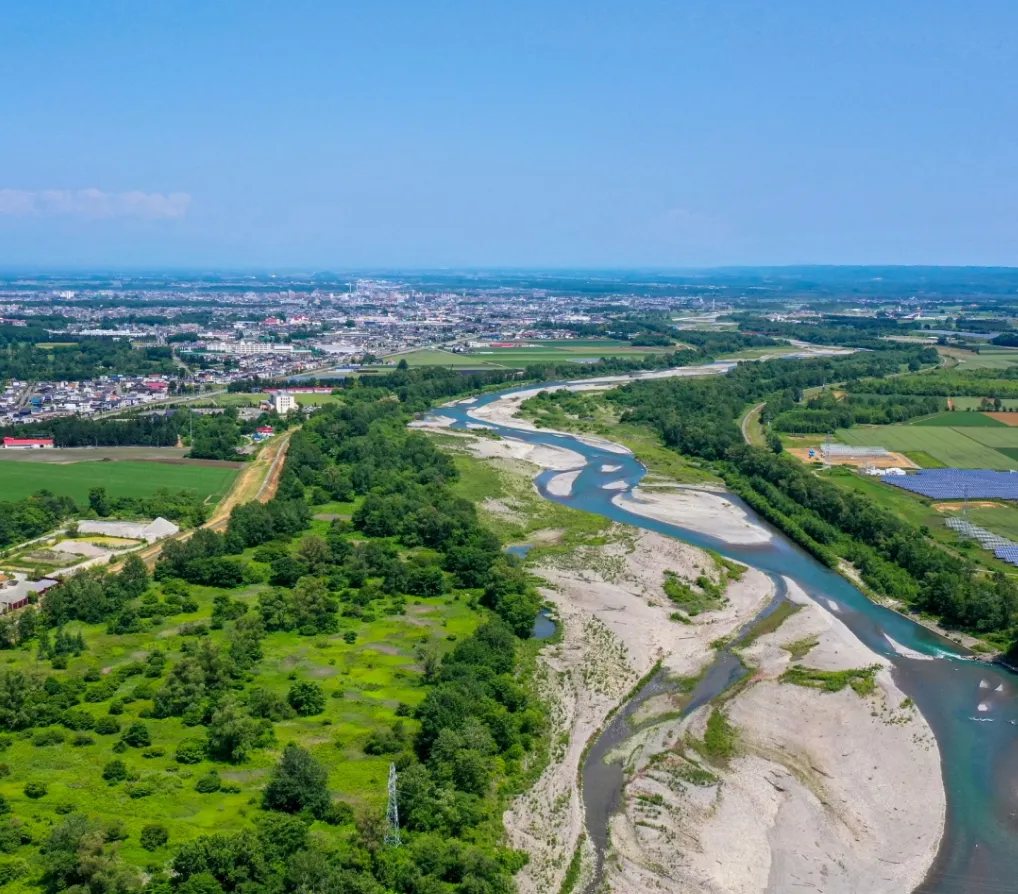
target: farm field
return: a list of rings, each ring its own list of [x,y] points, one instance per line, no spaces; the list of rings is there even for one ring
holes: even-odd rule
[[[87,503],[89,490],[94,487],[104,487],[111,497],[141,497],[151,495],[163,488],[172,491],[189,490],[203,497],[220,498],[228,492],[239,470],[235,467],[128,461],[112,462],[85,461],[69,464],[0,462],[0,492],[4,500],[17,500],[25,498],[41,490],[48,490],[57,495],[70,497],[80,504]]]
[[[972,428],[977,427],[1006,427],[1005,423],[987,414],[965,410],[957,410],[939,413],[914,420],[910,424],[917,426],[930,427]]]
[[[948,354],[958,360],[958,370],[985,369],[1002,369],[1018,364],[1018,348],[984,348],[977,354],[966,351],[952,351]]]
[[[523,368],[531,364],[568,362],[589,363],[604,357],[643,357],[651,354],[667,352],[673,348],[635,347],[626,342],[579,340],[550,340],[542,342],[535,347],[515,348],[489,348],[477,349],[473,354],[458,354],[432,349],[425,349],[401,355],[399,359],[406,359],[409,366],[422,366],[435,365],[467,369]]]
[[[190,448],[133,446],[121,447],[84,447],[32,450],[0,449],[0,463],[10,462],[63,464],[112,460],[154,461],[204,464],[210,462],[217,464],[222,461],[184,461]]]
[[[218,396],[214,400],[217,405],[227,407],[231,406],[244,407],[256,406],[261,402],[269,399],[270,395],[263,393],[230,393]],[[308,393],[294,393],[293,396],[298,404],[302,406],[318,406],[341,402],[341,395]]]
[[[893,451],[907,453],[919,451],[931,456],[948,467],[969,468],[985,468],[1001,470],[1018,469],[1018,462],[993,447],[1018,447],[1018,429],[1004,428],[972,428],[962,429],[933,426],[901,425],[843,428],[836,433],[839,441],[854,446],[881,446]],[[983,442],[983,435],[988,432],[999,433],[1009,440],[989,446]]]
[[[404,359],[410,367],[429,366],[443,366],[452,368],[475,369],[488,369],[497,368],[495,364],[485,362],[485,359],[477,355],[456,354],[451,352],[434,349],[422,349],[406,353],[390,358],[395,364]],[[380,371],[391,371],[391,366]]]

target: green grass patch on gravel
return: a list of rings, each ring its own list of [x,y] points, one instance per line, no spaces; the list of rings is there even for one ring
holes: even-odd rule
[[[875,675],[880,665],[875,665],[865,668],[836,671],[820,670],[797,664],[790,667],[780,678],[781,682],[832,692],[838,692],[849,686],[862,697],[873,692],[875,687]]]

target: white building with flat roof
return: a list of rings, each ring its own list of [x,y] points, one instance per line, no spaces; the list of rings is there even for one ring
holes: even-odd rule
[[[298,405],[295,397],[291,394],[284,392],[276,392],[272,394],[271,400],[273,408],[278,415],[284,416],[296,410]]]

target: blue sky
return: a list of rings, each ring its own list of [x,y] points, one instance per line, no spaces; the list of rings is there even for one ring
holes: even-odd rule
[[[716,0],[524,0],[321,2],[101,2],[0,2],[0,266],[228,266],[342,268],[377,266],[698,266],[724,264],[845,263],[1018,264],[1018,4],[1011,0],[859,0],[846,4],[777,0],[769,3]]]

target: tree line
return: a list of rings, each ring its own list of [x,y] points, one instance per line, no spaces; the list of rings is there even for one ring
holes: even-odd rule
[[[952,554],[926,536],[926,532],[865,497],[824,478],[791,457],[744,444],[737,421],[746,406],[767,397],[832,381],[853,380],[852,390],[858,390],[859,378],[884,375],[915,358],[923,364],[932,360],[927,349],[898,350],[804,361],[772,361],[766,364],[743,364],[726,376],[709,379],[673,379],[631,383],[606,396],[624,408],[623,420],[649,425],[657,430],[666,444],[684,454],[713,462],[730,487],[767,519],[828,565],[836,568],[840,557],[853,563],[872,590],[941,619],[951,627],[1012,637],[1018,608],[1018,588],[1005,574],[982,575],[972,562]]]

